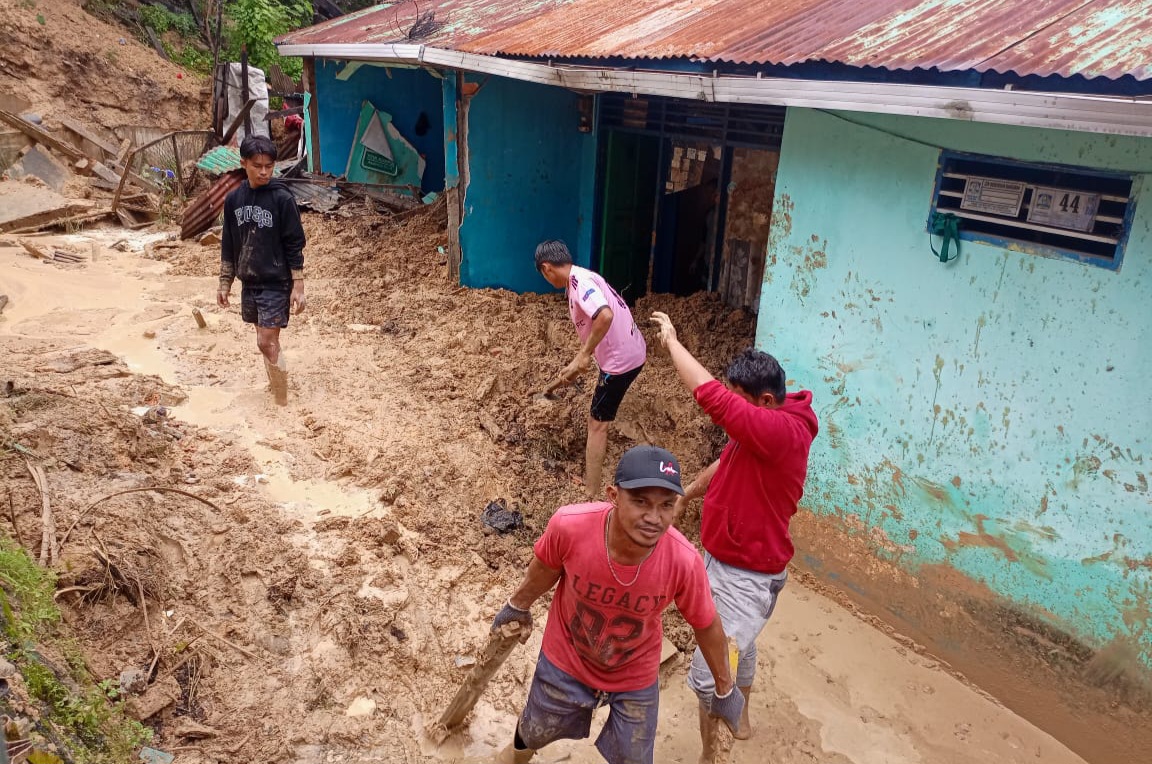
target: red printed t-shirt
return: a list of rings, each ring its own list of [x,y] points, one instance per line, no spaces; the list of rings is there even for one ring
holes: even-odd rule
[[[710,626],[716,614],[702,558],[693,545],[672,526],[666,531],[630,586],[620,585],[608,567],[604,530],[612,504],[600,502],[566,506],[557,510],[533,550],[543,565],[563,572],[547,619],[542,645],[545,656],[559,668],[595,690],[615,692],[645,689],[657,680],[662,640],[662,611],[674,601],[687,622],[696,629]],[[632,582],[638,567],[611,563],[620,581]]]

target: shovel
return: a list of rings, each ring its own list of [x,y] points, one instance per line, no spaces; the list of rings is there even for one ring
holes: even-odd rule
[[[478,701],[493,676],[510,654],[517,643],[524,643],[527,639],[531,630],[525,630],[519,622],[510,622],[493,631],[479,659],[461,685],[453,699],[438,721],[427,728],[424,732],[437,747],[450,735],[459,729]]]

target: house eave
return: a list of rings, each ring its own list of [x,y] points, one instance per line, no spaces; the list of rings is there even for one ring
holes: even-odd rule
[[[414,64],[475,72],[587,92],[615,92],[673,97],[724,103],[758,104],[925,117],[1109,134],[1152,137],[1152,101],[1120,97],[891,83],[810,80],[722,75],[716,76],[602,67],[580,67],[509,59],[412,44],[280,44],[279,55]]]

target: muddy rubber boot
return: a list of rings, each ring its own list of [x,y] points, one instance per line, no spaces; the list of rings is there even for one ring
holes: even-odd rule
[[[276,404],[283,406],[287,404],[288,388],[286,365],[285,358],[281,353],[276,364],[272,364],[265,359],[266,370]]]
[[[528,764],[531,760],[536,752],[534,749],[517,749],[512,742],[507,747],[500,752],[494,760],[495,764]]]
[[[751,686],[738,688],[745,698],[745,704],[741,716],[738,729],[733,733],[733,737],[737,740],[747,740],[751,738],[753,734],[750,722],[750,715],[749,715]]]

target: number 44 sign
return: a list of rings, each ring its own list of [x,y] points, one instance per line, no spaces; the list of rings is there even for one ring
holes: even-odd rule
[[[1032,195],[1027,218],[1029,222],[1086,232],[1093,228],[1100,200],[1100,194],[1080,192],[1072,190],[1037,186],[1032,188]]]

